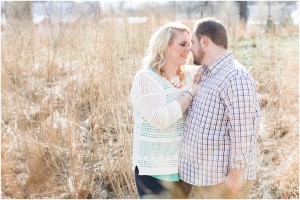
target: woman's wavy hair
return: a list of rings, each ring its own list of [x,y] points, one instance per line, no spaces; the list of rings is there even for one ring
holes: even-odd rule
[[[167,50],[169,45],[171,45],[178,32],[182,32],[186,31],[190,35],[190,31],[188,27],[181,23],[177,22],[169,22],[163,26],[158,29],[152,36],[149,42],[149,46],[147,50],[146,55],[143,59],[143,64],[142,62],[143,67],[151,67],[158,73],[162,75],[162,67],[166,64],[167,60]]]

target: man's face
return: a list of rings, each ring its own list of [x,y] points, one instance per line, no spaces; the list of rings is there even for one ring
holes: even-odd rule
[[[198,40],[196,36],[195,32],[192,33],[191,43],[192,45],[191,50],[193,54],[193,63],[196,65],[203,65],[203,60],[205,53],[201,44],[201,38],[198,42]]]

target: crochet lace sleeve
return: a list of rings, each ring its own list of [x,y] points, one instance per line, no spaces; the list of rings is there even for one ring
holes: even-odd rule
[[[163,89],[153,77],[146,73],[138,73],[134,78],[130,94],[130,96],[133,106],[142,116],[149,123],[156,128],[164,129],[168,127],[173,124],[182,117],[182,113],[180,104],[175,100],[168,102],[165,93]]]

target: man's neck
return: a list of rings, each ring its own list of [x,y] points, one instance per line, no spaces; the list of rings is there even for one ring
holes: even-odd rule
[[[224,56],[227,52],[227,50],[225,49],[219,48],[215,48],[210,51],[210,56],[206,64],[207,64],[207,67],[211,66],[213,64],[219,59]]]

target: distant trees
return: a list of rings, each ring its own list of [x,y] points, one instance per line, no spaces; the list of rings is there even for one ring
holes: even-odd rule
[[[44,12],[46,12],[48,19],[54,15],[59,16],[65,17],[65,15],[71,15],[73,16],[68,18],[75,18],[80,19],[88,17],[94,17],[99,18],[104,12],[102,9],[103,3],[101,2],[54,2],[43,2],[21,1],[5,1],[5,11],[6,17],[8,21],[22,21],[33,22],[33,14],[32,8],[33,4],[44,4]],[[156,4],[152,2],[152,5],[145,3],[145,7],[155,8],[155,5],[158,10],[164,8],[168,15],[173,16],[177,18],[185,18],[192,19],[201,18],[206,16],[219,15],[223,15],[224,9],[224,5],[229,3],[224,2],[206,1],[170,1],[165,4]],[[106,2],[106,8],[105,12],[109,12],[112,14],[129,13],[134,13],[132,9],[127,7],[126,1],[121,1],[119,2],[114,2],[107,4]],[[241,20],[247,21],[248,17],[247,1],[233,1],[229,7],[229,8],[236,7],[239,9],[238,13],[240,21]],[[60,13],[57,12],[64,12],[64,16]]]
[[[33,23],[32,16],[32,2],[30,1],[6,1],[4,4],[4,15],[6,19],[5,28],[1,25],[1,30],[8,29],[6,30],[10,30],[13,32],[18,35],[21,33],[24,28],[29,31],[32,30]]]
[[[214,2],[206,1],[173,1],[166,5],[172,8],[173,8],[173,14],[178,17],[185,17],[189,19],[197,18],[201,18],[207,15],[210,15],[215,9],[215,4]]]
[[[213,15],[220,14],[219,12],[223,12],[224,6],[221,6],[227,3],[225,2],[205,1],[174,1],[169,3],[169,6],[173,8],[175,14],[178,16],[182,13],[186,14],[186,17],[190,19],[195,18],[201,18],[207,16]],[[236,6],[239,11],[238,16],[239,14],[239,19],[242,20],[247,21],[248,17],[248,11],[247,7],[248,3],[247,1],[238,1],[234,2],[235,1],[229,3],[232,4],[231,8]]]
[[[18,20],[19,21],[33,22],[32,21],[32,2],[30,1],[7,1],[5,5],[6,7],[6,17],[8,21],[9,22]]]
[[[248,2],[246,1],[237,1],[237,2],[239,5],[239,12],[240,20],[242,20],[247,21],[248,17],[248,11],[247,6]]]

